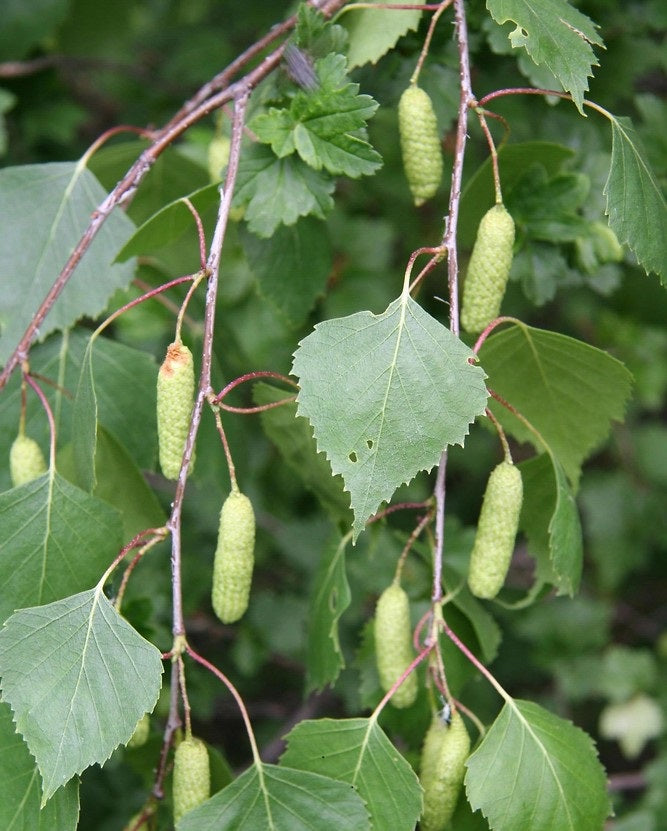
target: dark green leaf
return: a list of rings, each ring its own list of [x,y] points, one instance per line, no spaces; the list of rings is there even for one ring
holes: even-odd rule
[[[377,104],[369,95],[358,95],[358,84],[350,83],[346,73],[346,61],[342,55],[330,54],[316,62],[315,69],[319,83],[313,91],[301,91],[292,99],[289,109],[273,109],[256,117],[250,125],[262,143],[270,144],[275,154],[280,158],[297,152],[303,161],[316,170],[324,169],[334,175],[346,175],[354,178],[372,173],[381,165],[381,157],[358,133],[377,109]]]
[[[593,449],[606,438],[612,421],[622,419],[631,384],[631,375],[621,363],[603,351],[566,336],[518,324],[490,337],[479,351],[480,362],[489,377],[488,385],[522,414],[540,434],[574,485],[578,482],[582,462]],[[501,421],[519,440],[532,442],[540,453],[545,449],[540,440],[506,409],[495,402],[491,406]]]
[[[321,221],[308,217],[290,226],[279,226],[269,239],[262,239],[248,232],[240,234],[251,269],[258,281],[261,293],[270,300],[284,315],[290,324],[297,325],[303,322],[318,298],[324,292],[332,265],[332,254],[326,227]]]
[[[335,538],[326,548],[320,560],[311,593],[308,634],[307,677],[306,687],[308,692],[323,689],[326,685],[334,683],[345,664],[338,636],[338,621],[351,602],[351,593],[346,573],[345,558],[346,539]]]
[[[609,174],[604,191],[607,198],[607,210],[610,226],[616,233],[621,243],[627,243],[635,253],[639,262],[647,272],[653,271],[660,275],[664,284],[667,274],[667,234],[655,230],[667,228],[667,204],[656,180],[646,161],[645,152],[630,120],[626,118],[617,118],[607,113],[612,123],[612,154]]]
[[[251,231],[261,237],[270,237],[280,224],[293,225],[300,217],[310,214],[322,219],[333,206],[332,193],[336,184],[327,174],[315,171],[299,159],[290,157],[279,160],[269,148],[259,145],[248,149],[241,158],[234,202],[235,206],[247,204],[245,218]]]
[[[487,0],[487,7],[496,22],[502,25],[507,21],[515,22],[516,28],[508,35],[513,48],[523,47],[537,65],[544,64],[561,83],[565,91],[570,92],[577,107],[583,113],[583,95],[588,89],[588,79],[592,74],[592,67],[598,64],[591,45],[603,46],[603,42],[597,33],[595,24],[584,14],[573,7],[565,0]]]

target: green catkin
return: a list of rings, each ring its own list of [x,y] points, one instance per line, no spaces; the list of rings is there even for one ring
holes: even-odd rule
[[[253,508],[249,498],[237,490],[232,490],[223,505],[221,510],[217,545],[214,562],[212,590],[212,605],[217,616],[224,624],[232,623],[240,619],[247,609],[251,585],[254,562],[255,520]]]
[[[415,85],[410,85],[403,93],[399,101],[398,112],[400,141],[405,175],[416,206],[420,205],[435,195],[440,184],[443,170],[442,152],[436,117],[430,97],[424,90]]]
[[[498,317],[512,263],[515,228],[513,219],[503,204],[499,203],[487,211],[481,220],[469,263],[464,286],[461,319],[462,326],[468,333],[479,333],[493,320]]]
[[[10,451],[10,474],[12,485],[16,487],[27,483],[44,474],[47,470],[47,465],[43,454],[37,442],[21,432],[13,441]]]
[[[173,809],[175,824],[189,811],[200,805],[210,797],[210,772],[208,751],[204,742],[200,739],[191,736],[184,739],[178,746],[175,752],[173,774]]]
[[[513,552],[522,503],[523,491],[521,474],[517,467],[510,462],[504,461],[494,468],[488,480],[480,515],[469,567],[468,582],[470,590],[477,598],[491,599],[497,595],[505,580]]]
[[[463,720],[457,711],[453,711],[449,725],[435,714],[426,734],[421,756],[420,779],[424,794],[424,806],[420,824],[421,831],[444,831],[454,813],[465,774],[465,762],[470,752],[470,739]]]
[[[179,474],[192,411],[195,382],[193,357],[191,351],[180,340],[169,345],[166,356],[159,370],[157,382],[157,417],[160,466],[165,477],[169,479],[177,479]],[[194,452],[189,469],[194,468]]]
[[[147,742],[150,731],[150,715],[146,712],[137,724],[133,733],[126,746],[128,748],[138,748],[143,746]]]
[[[398,583],[392,583],[381,595],[377,603],[375,615],[375,646],[377,667],[382,689],[387,692],[408,667],[414,658],[411,640],[411,628],[408,596]],[[416,699],[418,688],[417,676],[413,671],[395,692],[390,701],[396,708],[405,708],[411,706]]]

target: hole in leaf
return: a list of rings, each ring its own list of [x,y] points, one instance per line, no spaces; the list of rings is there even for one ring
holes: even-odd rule
[[[349,455],[348,457],[349,459],[352,463],[356,463],[357,461],[357,456],[355,452],[353,450]]]
[[[369,450],[373,448],[374,444],[373,440],[371,439],[367,439],[366,443]]]

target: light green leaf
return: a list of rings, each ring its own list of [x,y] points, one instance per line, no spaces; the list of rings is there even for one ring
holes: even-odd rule
[[[383,314],[375,315],[367,311],[320,323],[300,344],[294,356],[293,372],[299,379],[298,412],[310,420],[319,449],[327,454],[334,474],[342,474],[355,513],[354,526],[355,537],[362,531],[367,519],[403,483],[411,480],[420,470],[431,470],[448,444],[463,443],[471,422],[484,411],[487,396],[483,371],[469,363],[472,354],[466,345],[426,312],[406,293],[392,302]]]
[[[288,467],[303,482],[304,486],[313,492],[334,520],[350,523],[352,519],[349,496],[344,490],[343,481],[340,476],[333,476],[330,465],[323,453],[318,453],[311,426],[306,419],[297,415],[296,404],[289,403],[276,408],[264,411],[261,415],[262,426],[269,439],[275,444]],[[261,405],[285,399],[290,393],[264,383],[257,383],[252,390],[255,404]]]
[[[655,230],[667,228],[667,204],[660,188],[646,160],[646,155],[638,136],[630,120],[626,118],[618,118],[607,113],[612,125],[612,152],[610,168],[604,191],[607,198],[606,211],[609,216],[609,224],[621,243],[627,243],[635,253],[639,262],[647,272],[653,271],[660,275],[664,285],[667,278],[667,233],[660,233]]]
[[[631,386],[631,375],[620,362],[603,351],[567,336],[518,324],[491,336],[483,345],[479,353],[480,363],[489,376],[488,386],[514,407],[537,429],[575,488],[579,478],[581,465],[590,452],[606,438],[612,421],[622,419]],[[493,401],[491,407],[504,426],[521,441],[531,441],[540,453],[545,447],[522,423],[505,408]]]
[[[262,829],[266,831],[311,831],[322,828],[328,831],[371,831],[364,804],[355,791],[345,784],[326,777],[303,771],[264,764],[259,767],[253,766],[205,803],[184,816],[177,826],[177,831],[246,831],[250,829]]]
[[[269,239],[261,239],[241,228],[241,239],[246,256],[259,285],[260,290],[286,318],[290,325],[302,324],[318,298],[324,291],[332,266],[332,256],[330,242],[325,224],[311,217],[307,217],[290,226],[279,226]]]
[[[561,83],[565,91],[570,92],[579,111],[583,113],[583,97],[588,88],[588,79],[592,74],[592,67],[598,64],[591,45],[603,46],[602,41],[596,31],[596,26],[587,16],[571,6],[566,0],[487,0],[487,7],[495,21],[501,25],[508,21],[514,22],[517,26],[508,36],[514,48],[524,47],[537,66],[544,64]]]
[[[186,233],[194,228],[194,218],[182,197],[163,206],[140,226],[118,253],[116,260],[121,263],[134,256],[151,254],[171,245]],[[190,193],[187,197],[200,215],[219,202],[220,197],[218,184],[210,184]]]
[[[307,692],[323,689],[326,685],[334,683],[345,664],[338,636],[338,621],[351,602],[351,593],[346,573],[345,558],[346,539],[335,538],[327,546],[320,560],[310,596],[306,684]]]
[[[148,485],[134,459],[122,445],[103,427],[98,425],[97,440],[95,451],[95,486],[91,494],[117,509],[122,517],[123,530],[122,534],[123,540],[129,540],[142,530],[163,525],[166,518],[154,492]],[[73,457],[73,449],[71,444],[58,454],[58,472],[76,484],[77,480]],[[90,580],[87,585],[94,581]]]
[[[537,831],[600,831],[610,810],[605,773],[598,760],[593,742],[587,734],[570,723],[553,715],[533,702],[509,699],[481,743],[467,761],[466,792],[473,809],[482,811],[494,831],[515,831],[522,829]]]
[[[293,225],[300,217],[310,214],[323,219],[333,206],[332,194],[336,183],[326,173],[315,171],[297,157],[277,158],[270,148],[260,145],[255,145],[244,152],[239,165],[237,187],[234,198],[234,206],[247,205],[245,216],[250,231],[261,237],[270,237],[280,224]]]
[[[0,669],[3,699],[12,707],[16,724],[41,772],[44,802],[75,775],[94,763],[103,763],[116,747],[127,742],[142,715],[153,710],[160,690],[162,669],[160,651],[139,635],[115,610],[100,586],[47,605],[20,610],[9,618],[0,632]]]
[[[314,90],[298,92],[291,101],[288,109],[271,109],[253,119],[250,126],[262,143],[270,144],[275,154],[280,158],[297,152],[303,161],[315,170],[323,169],[334,175],[346,175],[353,178],[373,173],[382,165],[381,157],[359,134],[379,105],[369,95],[357,95],[359,85],[351,83],[346,74],[346,61],[343,55],[330,54],[316,62],[315,69],[319,84]]]
[[[89,340],[82,360],[78,384],[73,408],[72,437],[77,474],[82,487],[92,490],[95,485],[95,457],[98,420],[129,452],[139,467],[154,468],[157,444],[156,411],[156,386],[157,368],[153,356],[102,337],[93,336]]]
[[[352,69],[368,63],[375,63],[385,54],[394,47],[398,40],[408,32],[418,28],[422,13],[420,9],[408,10],[364,8],[352,10],[341,18],[342,25],[348,30],[349,36],[347,55],[348,68]],[[382,0],[370,0],[379,4]]]
[[[280,763],[332,777],[350,784],[365,801],[369,811],[373,828],[397,831],[412,831],[422,808],[422,794],[418,779],[410,766],[373,719],[356,718],[340,720],[326,719],[300,722],[287,736],[288,747]]]
[[[15,729],[10,708],[4,701],[0,701],[0,780],[3,790],[0,806],[0,828],[7,831],[75,831],[78,822],[79,808],[79,783],[75,779],[57,791],[41,810],[41,785],[39,773],[24,741]]]
[[[94,175],[79,163],[60,162],[38,165],[6,168],[0,172],[0,214],[6,218],[0,244],[0,364],[7,360],[89,223],[92,214],[106,195]],[[112,265],[117,252],[134,230],[132,223],[122,211],[114,211],[103,225],[70,281],[54,305],[40,330],[40,338],[57,329],[67,328],[84,315],[95,317],[102,312],[114,290],[127,286],[133,276],[134,264]]]
[[[94,583],[122,546],[121,518],[113,508],[77,488],[54,471],[0,496],[0,621],[4,621],[15,609],[47,603],[64,597]]]

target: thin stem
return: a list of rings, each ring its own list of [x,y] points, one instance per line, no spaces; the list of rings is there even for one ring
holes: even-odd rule
[[[495,198],[496,204],[502,204],[502,195],[498,163],[498,156],[495,144],[485,118],[484,112],[479,107],[475,110],[482,129],[486,137],[491,157],[495,194]]]
[[[240,146],[250,89],[245,89],[235,102],[229,162],[224,190],[222,188],[219,210],[206,269],[209,277],[205,305],[204,328],[200,377],[173,502],[172,511],[168,524],[172,534],[172,633],[176,637],[185,633],[183,614],[181,572],[181,516],[188,472],[194,449],[195,440],[201,421],[204,405],[211,390],[210,384],[216,303],[220,269],[220,261],[230,207],[240,159]]]
[[[454,0],[456,34],[459,58],[460,91],[455,150],[453,163],[448,215],[442,243],[447,252],[449,298],[450,308],[450,329],[455,336],[459,334],[457,230],[459,208],[462,186],[463,167],[467,137],[467,121],[468,109],[476,104],[472,91],[469,61],[468,39],[464,0]],[[435,604],[442,598],[442,561],[444,544],[445,488],[446,476],[447,450],[441,454],[435,488],[436,512],[432,600]]]
[[[56,431],[55,420],[49,402],[41,388],[29,374],[24,373],[24,377],[26,382],[34,391],[37,395],[46,413],[49,425],[50,434],[49,455],[49,468],[52,473],[55,469],[56,443]]]
[[[435,28],[439,18],[444,11],[452,4],[453,0],[443,0],[432,17],[429,26],[416,67],[410,79],[410,84],[416,84],[424,62],[428,53]]]
[[[204,272],[206,265],[206,239],[202,221],[198,211],[196,209],[188,197],[183,197],[183,202],[191,213],[195,221],[197,228],[200,252],[200,269]]]
[[[154,797],[160,800],[164,798],[164,781],[167,771],[168,757],[174,734],[181,725],[181,719],[179,713],[179,688],[178,667],[176,662],[172,660],[171,667],[170,690],[170,701],[169,714],[165,726],[160,758],[152,791]]]
[[[185,723],[185,731],[186,737],[191,738],[192,734],[191,717],[191,709],[187,692],[184,663],[180,650],[174,657],[178,667],[179,689],[180,694],[183,704],[183,708]],[[179,648],[187,648],[187,643],[179,644]]]
[[[430,511],[421,518],[409,537],[398,559],[394,579],[394,581],[400,583],[403,568],[408,555],[414,544],[423,530],[432,518],[432,511]]]
[[[509,322],[520,325],[522,323],[517,318],[506,316],[502,316],[495,319],[489,323],[479,336],[473,347],[474,354],[478,354],[481,347],[492,331],[500,325],[506,322]]]
[[[511,696],[504,689],[491,673],[468,648],[451,629],[443,619],[439,625],[445,633],[455,645],[496,690],[505,701],[511,701]]]
[[[248,712],[241,696],[229,679],[224,674],[224,673],[192,649],[189,644],[186,644],[186,651],[191,658],[207,669],[219,679],[227,688],[235,700],[240,711],[245,725],[255,764],[260,768],[262,764],[258,748],[252,727]]]
[[[374,720],[378,718],[379,714],[397,690],[407,678],[428,655],[434,646],[430,645],[424,648],[410,664],[386,693],[371,714],[370,718]]]
[[[278,401],[252,407],[237,407],[220,402],[217,406],[228,412],[245,415],[262,413],[262,412],[282,406],[286,404],[295,402],[298,396],[294,395],[285,398]]]
[[[504,457],[505,461],[512,463],[512,459],[508,441],[504,430],[502,426],[491,410],[487,408],[485,412],[487,417],[491,420],[495,427],[502,445]]]
[[[384,518],[393,513],[400,510],[418,510],[431,507],[431,500],[427,500],[420,502],[412,502],[398,503],[391,505],[372,516],[367,520],[366,525],[367,526],[379,520]]]
[[[183,320],[187,310],[190,301],[194,293],[203,279],[207,276],[205,263],[202,270],[194,276],[193,284],[189,288],[179,310],[177,317],[175,331],[175,342],[181,342],[181,331]]]
[[[216,410],[214,413],[215,423],[222,442],[228,468],[230,479],[231,487],[233,491],[238,491],[238,487],[236,478],[235,467],[225,432],[222,423],[220,413]]]
[[[153,538],[143,545],[125,570],[114,604],[117,610],[120,611],[125,591],[131,574],[145,554],[158,543],[165,539],[167,534],[167,529],[163,527],[158,529],[150,529],[141,532],[122,550],[126,553],[124,555],[134,548],[138,547],[143,539],[151,533]]]
[[[219,404],[226,395],[238,386],[248,381],[255,380],[259,378],[272,378],[283,382],[297,389],[299,385],[292,379],[279,373],[272,371],[254,371],[240,376],[225,386],[221,392],[215,396],[212,403]]]

